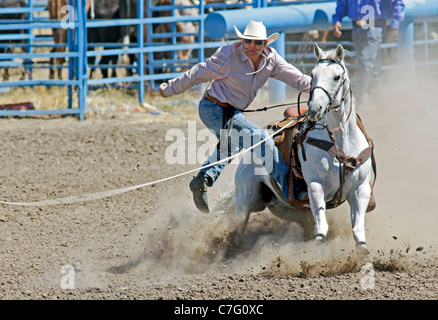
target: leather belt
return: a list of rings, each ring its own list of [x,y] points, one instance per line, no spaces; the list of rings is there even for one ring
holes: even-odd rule
[[[222,102],[218,100],[218,99],[211,96],[207,93],[205,97],[207,99],[215,104],[216,104],[222,107],[227,108],[234,108],[231,104]]]

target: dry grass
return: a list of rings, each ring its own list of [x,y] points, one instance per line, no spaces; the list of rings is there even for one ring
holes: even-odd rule
[[[126,83],[121,83],[118,88],[109,86],[97,89],[90,88],[87,97],[87,110],[91,112],[110,111],[124,111],[173,113],[184,114],[195,114],[200,97],[202,94],[201,89],[194,89],[180,95],[165,99],[159,96],[158,92],[149,90],[149,88],[145,88],[144,103],[139,104],[138,90],[135,88],[127,88]],[[64,109],[68,108],[69,100],[69,91],[67,86],[47,86],[42,85],[34,86],[0,87],[0,105],[31,102],[37,110],[51,110]],[[39,66],[35,65],[32,71],[32,79],[47,80],[49,76],[49,69],[41,67],[47,61],[42,58],[35,62],[41,65]],[[24,75],[24,70],[21,68],[10,68],[9,73],[10,81],[20,81]],[[72,92],[72,108],[78,108],[78,92],[76,87]],[[102,75],[99,69],[93,74],[93,78],[100,78]],[[68,75],[67,70],[63,70],[63,79],[68,79]],[[117,71],[119,76],[124,76],[123,71],[119,68]],[[4,70],[0,70],[0,79],[2,78]]]
[[[60,109],[68,107],[68,93],[67,88],[63,87],[51,87],[39,86],[37,87],[15,87],[11,88],[9,92],[0,93],[0,104],[9,104],[27,102],[32,102],[36,109]],[[73,105],[77,106],[77,99],[76,96],[73,100]]]
[[[110,111],[118,112],[123,111],[165,113],[176,113],[184,115],[195,114],[198,101],[202,93],[198,90],[191,90],[181,95],[172,97],[165,99],[159,96],[158,92],[145,92],[144,100],[143,104],[140,104],[137,91],[136,89],[113,88],[108,87],[89,91],[87,97],[87,111],[91,112]],[[14,87],[8,92],[0,93],[0,104],[8,104],[28,102],[32,102],[36,110],[45,110],[66,109],[68,106],[68,88],[59,86],[48,87],[44,86],[36,86],[34,87]],[[73,108],[78,108],[78,95],[75,89],[72,95],[72,102]]]

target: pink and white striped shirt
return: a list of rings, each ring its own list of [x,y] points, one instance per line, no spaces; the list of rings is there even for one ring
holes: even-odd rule
[[[266,46],[263,53],[267,56],[262,58],[256,74],[252,62],[246,55],[243,50],[243,44],[241,40],[234,43],[220,48],[216,52],[216,53],[204,62],[197,64],[180,76],[169,81],[167,86],[163,91],[166,97],[180,94],[185,91],[196,85],[212,81],[208,93],[222,102],[230,104],[239,110],[243,110],[249,106],[256,96],[257,92],[267,81],[270,77],[279,80],[296,89],[301,91],[310,86],[311,78],[303,73],[287,62],[278,54],[276,50]]]

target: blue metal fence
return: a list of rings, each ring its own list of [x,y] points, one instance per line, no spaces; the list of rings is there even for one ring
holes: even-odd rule
[[[314,29],[331,29],[332,24],[331,19],[335,6],[335,1],[331,0],[300,1],[294,2],[256,0],[231,4],[200,1],[196,4],[176,5],[174,0],[170,4],[162,5],[153,4],[152,0],[137,1],[137,18],[99,19],[87,19],[86,0],[68,0],[70,16],[65,16],[59,20],[51,20],[47,15],[43,15],[46,11],[48,0],[27,0],[25,8],[0,8],[0,14],[10,14],[19,12],[27,14],[26,19],[18,21],[10,20],[0,20],[0,48],[12,46],[3,41],[22,41],[11,44],[14,49],[20,48],[25,50],[21,53],[0,53],[0,67],[49,68],[54,66],[40,61],[52,58],[67,58],[68,62],[63,66],[55,66],[68,71],[68,79],[26,79],[0,82],[0,89],[19,86],[62,86],[68,88],[68,102],[65,108],[53,110],[0,110],[0,116],[48,114],[73,114],[84,120],[87,92],[94,87],[121,84],[125,86],[132,86],[138,90],[138,99],[142,103],[146,86],[155,87],[160,81],[178,76],[184,68],[204,60],[215,49],[235,37],[233,28],[234,24],[242,30],[247,22],[243,16],[263,20],[270,32],[279,31],[283,34],[275,44],[277,50],[295,64],[299,58],[300,66],[305,69],[314,64],[306,59],[314,59],[311,52],[298,53],[297,48],[303,44],[303,39],[290,39],[286,36]],[[405,0],[407,9],[406,20],[402,28],[399,46],[401,59],[417,65],[434,65],[438,63],[432,55],[437,49],[437,41],[429,37],[428,24],[438,19],[437,0],[426,0],[420,3],[413,0]],[[118,42],[102,42],[90,43],[87,39],[87,31],[116,26],[134,26],[137,31],[137,39],[129,44]],[[118,70],[134,70],[133,74],[127,73],[109,78],[89,78],[88,71],[97,68],[109,68],[114,66],[108,65],[95,66],[87,63],[89,58],[102,58],[106,56],[119,56],[128,54],[136,56],[135,62],[117,63]],[[36,30],[49,30],[54,28],[63,28],[68,30],[68,42],[64,44],[55,44],[50,34],[38,35]],[[199,26],[196,31],[181,31],[176,28],[179,22],[191,22]],[[215,16],[219,16],[226,20],[226,30],[221,32],[219,24],[210,25]],[[181,50],[193,50],[191,57],[185,60],[178,59],[177,52]],[[414,38],[414,24],[416,29],[423,28],[426,35],[419,39]],[[169,24],[171,28],[164,32],[155,32],[154,26]],[[281,98],[285,89],[269,83],[277,92],[276,96]],[[54,47],[69,48],[65,53],[47,52]],[[196,11],[186,15],[177,14],[178,9],[190,9]],[[180,42],[182,36],[194,37],[195,41],[191,43]],[[167,53],[166,57],[154,58],[157,53]],[[326,42],[327,47],[335,46],[337,41]],[[22,30],[18,33],[5,34],[11,30]],[[342,43],[351,47],[351,40]],[[167,16],[156,16],[167,11]],[[384,44],[385,49],[395,45]],[[420,55],[415,54],[418,50],[424,53]],[[348,20],[343,25],[348,28]],[[158,40],[165,38],[165,43]],[[33,64],[25,63],[32,60]],[[147,29],[145,35],[144,25]]]
[[[69,51],[60,53],[53,52],[36,52],[36,48],[52,47],[57,44],[49,43],[44,43],[48,40],[47,36],[37,37],[35,30],[40,29],[53,29],[65,27],[62,21],[52,21],[47,17],[39,17],[34,14],[45,11],[47,7],[47,1],[27,0],[27,7],[19,8],[0,8],[0,14],[6,15],[6,19],[0,21],[0,31],[3,35],[3,39],[2,47],[13,50],[20,47],[24,49],[22,53],[12,52],[8,52],[0,54],[0,61],[3,61],[3,66],[8,67],[15,66],[8,61],[19,61],[16,67],[24,67],[19,62],[32,60],[58,58],[63,58],[68,59],[68,65],[69,75],[68,80],[40,79],[26,79],[0,82],[0,88],[31,86],[63,86],[67,87],[69,96],[67,105],[64,109],[24,110],[0,110],[0,116],[32,115],[55,114],[72,114],[77,115],[81,120],[84,119],[86,88],[86,69],[84,50],[85,43],[81,39],[81,35],[86,31],[85,20],[83,14],[83,10],[80,10],[80,2],[69,1],[70,8],[75,8],[75,20],[72,24],[72,28],[68,29],[68,42],[66,45]],[[28,17],[24,20],[12,20],[7,16],[15,13],[26,13]],[[73,104],[73,94],[77,95],[78,104],[75,108]],[[11,40],[24,40],[20,43],[10,43]],[[4,33],[13,31],[15,33]],[[32,68],[36,68],[35,64]]]

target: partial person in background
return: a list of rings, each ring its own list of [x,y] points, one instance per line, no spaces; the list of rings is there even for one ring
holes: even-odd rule
[[[342,19],[347,16],[352,20],[353,24],[352,32],[357,66],[354,78],[354,82],[353,91],[359,106],[362,102],[365,94],[373,94],[373,90],[377,89],[381,87],[380,78],[381,69],[380,60],[381,51],[380,46],[383,40],[383,34],[389,20],[392,19],[387,34],[386,42],[393,42],[397,41],[399,24],[404,20],[404,4],[402,0],[337,0],[337,5],[335,13],[333,16],[333,33],[335,37],[340,38],[342,34],[341,30],[342,24]]]

